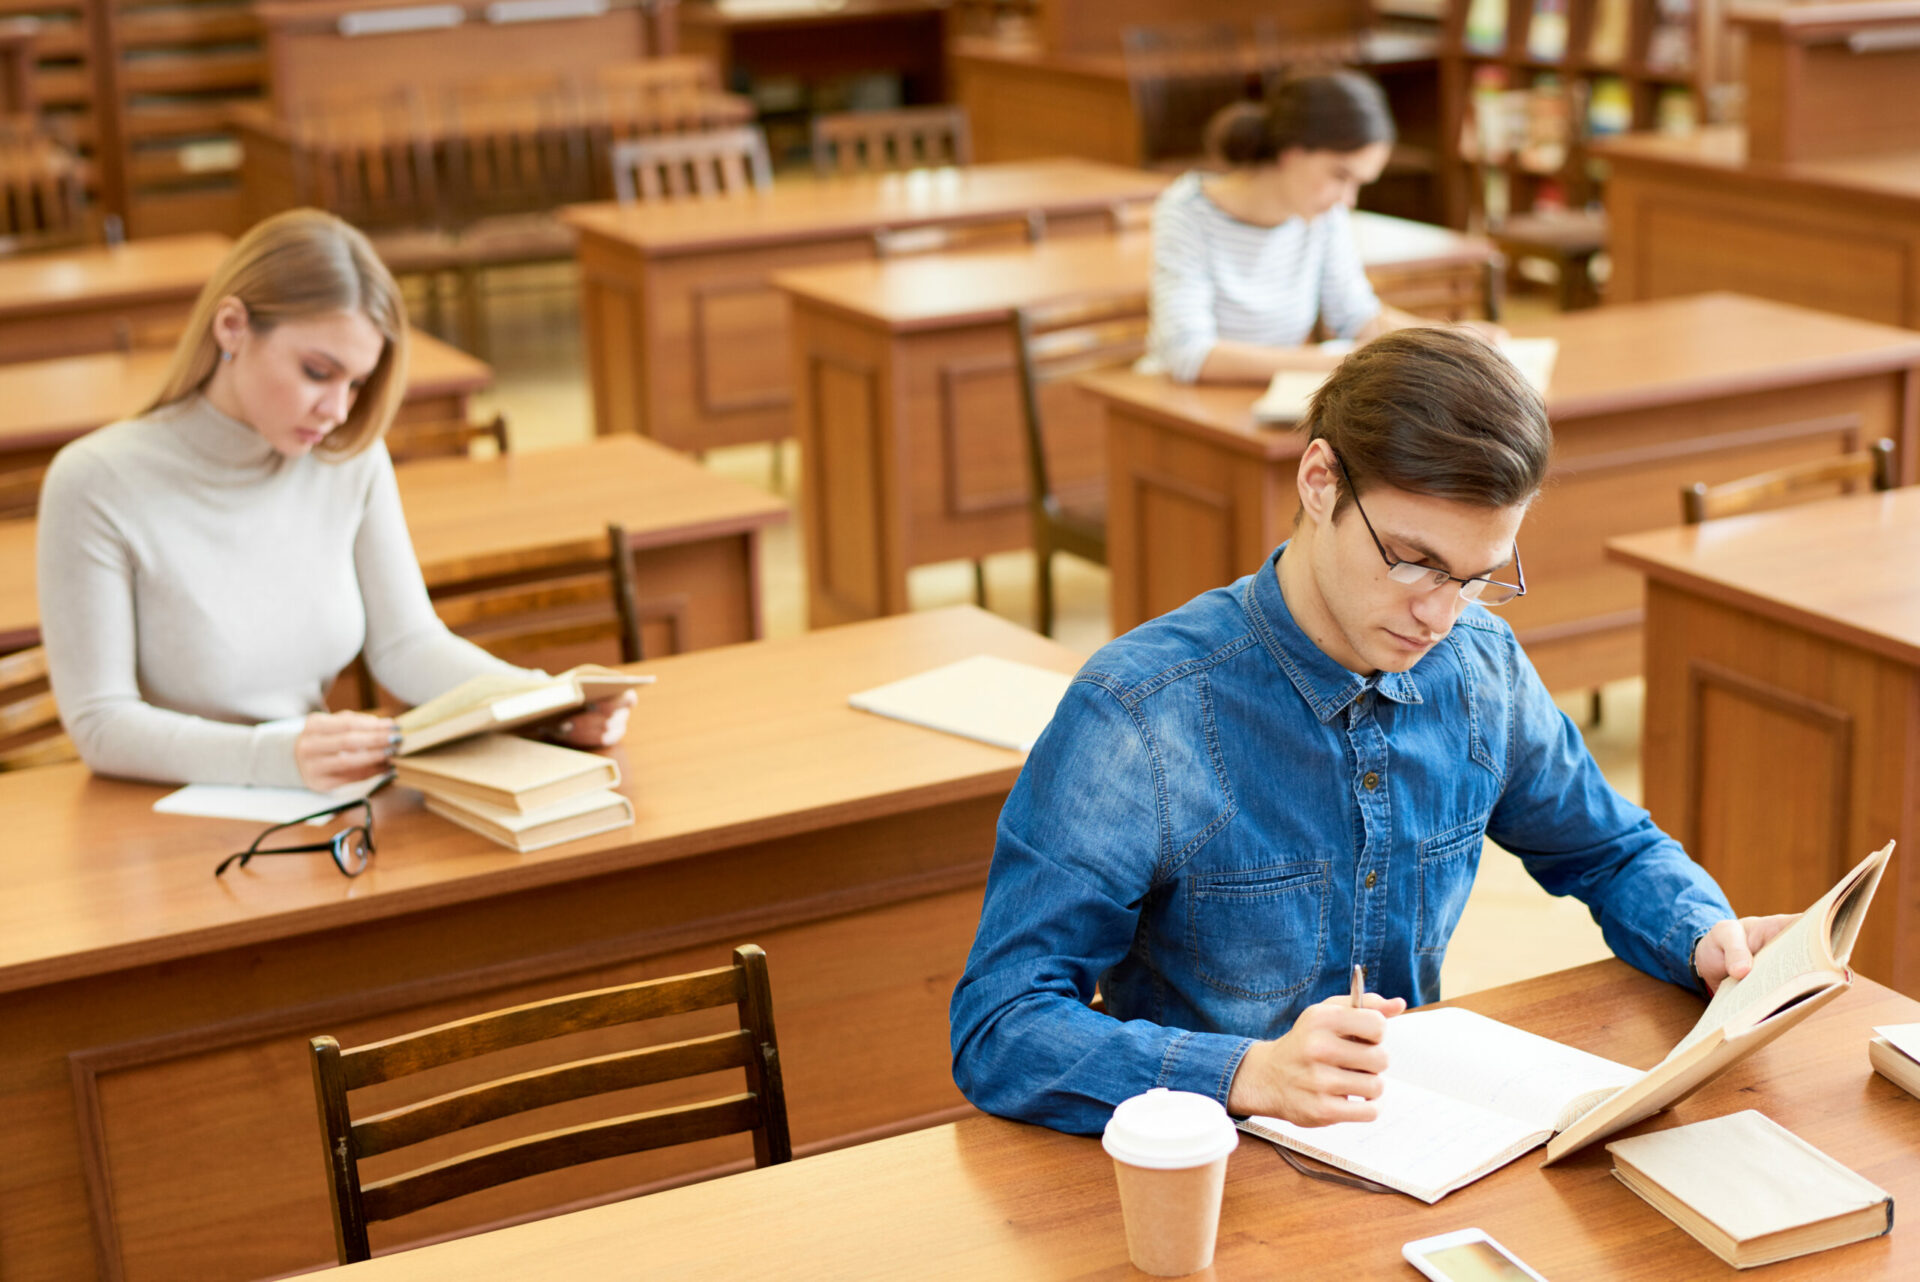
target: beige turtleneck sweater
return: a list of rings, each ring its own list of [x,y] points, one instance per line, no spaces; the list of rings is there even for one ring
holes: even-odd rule
[[[38,525],[38,596],[54,691],[63,722],[88,765],[98,773],[164,781],[299,786],[293,754],[298,723],[269,724],[323,710],[332,680],[364,646],[375,679],[403,700],[421,702],[477,674],[509,667],[447,631],[431,608],[408,534],[389,457],[381,444],[345,461],[282,457],[252,430],[196,397],[82,437],[58,452],[44,482]]]

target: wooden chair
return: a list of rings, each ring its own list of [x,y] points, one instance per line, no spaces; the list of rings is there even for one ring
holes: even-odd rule
[[[24,466],[6,466],[0,472],[0,519],[30,518],[37,515],[37,505],[47,466],[46,462],[37,462]]]
[[[1858,485],[1868,483],[1873,491],[1888,491],[1897,486],[1893,441],[1882,438],[1863,450],[1812,460],[1711,486],[1697,482],[1681,490],[1683,521],[1689,525],[1819,497],[1826,497],[1835,492],[1853,492]]]
[[[605,65],[579,83],[583,115],[589,126],[590,167],[596,183],[596,199],[614,198],[612,149],[617,143],[645,138],[720,130],[750,124],[755,113],[751,99],[723,91],[717,66],[709,57],[674,55]]]
[[[613,185],[620,202],[728,195],[752,189],[764,191],[772,185],[771,165],[764,133],[756,126],[745,126],[689,135],[639,139],[616,144],[613,149]]]
[[[35,647],[0,657],[0,771],[20,769],[76,759],[77,751],[61,729],[56,704],[49,686],[46,648]]]
[[[50,138],[37,133],[10,131],[0,138],[0,255],[71,246],[87,242],[90,236],[79,160],[73,153]]]
[[[410,421],[403,418],[394,422],[389,429],[385,439],[389,454],[395,463],[430,458],[469,457],[475,443],[484,440],[492,441],[498,454],[508,453],[508,433],[504,414],[496,414],[490,421],[476,422],[465,419]]]
[[[814,170],[821,175],[971,164],[972,155],[970,129],[966,108],[949,104],[884,111],[858,111],[815,116],[811,127],[811,153]]]
[[[608,525],[606,551],[598,560],[496,573],[484,578],[436,587],[431,593],[436,612],[451,630],[503,659],[542,667],[538,660],[557,653],[617,645],[619,662],[638,662],[644,655],[628,539],[622,526]],[[591,661],[593,654],[573,661]]]
[[[788,1162],[792,1157],[765,955],[756,945],[737,947],[731,966],[529,1003],[345,1050],[330,1035],[311,1038],[311,1059],[332,1202],[338,1257],[342,1264],[370,1258],[368,1226],[465,1195],[549,1171],[698,1140],[751,1131],[757,1166]],[[737,1007],[739,1027],[727,1032],[585,1059],[485,1082],[353,1120],[348,1093],[484,1055],[567,1035],[728,1006]],[[362,1182],[360,1161],[549,1105],[736,1068],[744,1070],[746,1090],[694,1104],[658,1109],[560,1129],[486,1147],[382,1180]]]
[[[1075,507],[1064,503],[1051,484],[1042,406],[1044,389],[1050,384],[1093,369],[1131,363],[1146,350],[1148,327],[1147,297],[1143,292],[1112,298],[1055,302],[1018,309],[1013,318],[1021,397],[1029,462],[1030,502],[1039,630],[1052,636],[1055,613],[1051,564],[1054,552],[1066,552],[1103,565],[1107,562],[1104,498]]]

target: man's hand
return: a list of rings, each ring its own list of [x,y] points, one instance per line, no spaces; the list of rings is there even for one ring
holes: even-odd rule
[[[1230,1087],[1228,1109],[1233,1115],[1270,1115],[1305,1127],[1374,1119],[1382,1088],[1380,1076],[1388,1066],[1382,1041],[1388,1018],[1405,1010],[1405,1000],[1367,993],[1362,1007],[1356,1009],[1347,995],[1335,996],[1304,1010],[1290,1031],[1275,1041],[1256,1043],[1243,1058]]]
[[[1743,979],[1751,970],[1755,953],[1798,918],[1798,913],[1724,920],[1715,924],[1697,943],[1692,964],[1710,993],[1716,992],[1723,979]]]

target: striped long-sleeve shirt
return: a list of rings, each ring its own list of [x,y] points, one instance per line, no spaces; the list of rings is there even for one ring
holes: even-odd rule
[[[1279,347],[1300,345],[1310,337],[1317,317],[1323,317],[1332,334],[1350,339],[1379,313],[1381,305],[1363,271],[1345,206],[1338,205],[1313,220],[1294,218],[1274,228],[1248,224],[1226,214],[1203,192],[1199,174],[1189,172],[1168,186],[1154,210],[1150,351],[1176,381],[1194,382],[1214,343],[1224,340]]]

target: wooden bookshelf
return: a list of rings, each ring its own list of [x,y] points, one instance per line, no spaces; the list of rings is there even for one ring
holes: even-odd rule
[[[1441,71],[1443,177],[1449,220],[1463,226],[1482,203],[1473,187],[1495,173],[1504,178],[1509,213],[1536,209],[1554,188],[1569,209],[1598,202],[1600,178],[1584,144],[1589,137],[1658,128],[1683,100],[1695,125],[1716,117],[1724,108],[1725,90],[1735,79],[1724,19],[1724,0],[1447,0],[1442,26]],[[1561,156],[1542,161],[1537,149],[1517,148],[1502,157],[1477,158],[1462,137],[1476,103],[1476,86],[1496,78],[1507,91],[1540,90],[1557,84],[1566,96],[1568,126]],[[1563,15],[1565,43],[1544,39],[1537,15]],[[1490,12],[1504,17],[1504,30],[1495,36],[1480,18]],[[1612,51],[1602,29],[1615,30]]]

